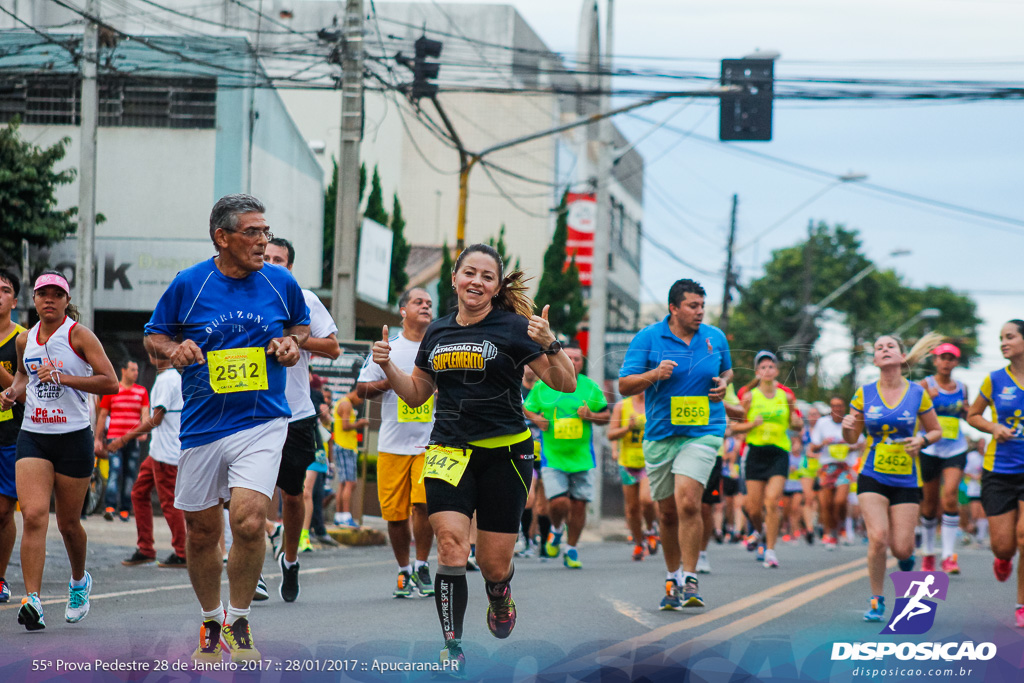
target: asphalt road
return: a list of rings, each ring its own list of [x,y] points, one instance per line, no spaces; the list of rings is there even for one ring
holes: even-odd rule
[[[486,631],[483,580],[472,572],[464,642],[470,680],[615,681],[836,681],[887,680],[1015,681],[1024,678],[1024,643],[1013,623],[1014,584],[998,584],[992,575],[990,551],[972,546],[959,549],[963,574],[951,578],[947,600],[938,602],[933,626],[925,635],[878,635],[884,625],[861,620],[869,596],[864,546],[843,547],[828,553],[819,545],[779,544],[780,569],[763,569],[743,547],[711,545],[712,574],[700,577],[707,608],[677,612],[658,610],[665,574],[660,554],[635,563],[626,544],[589,533],[581,545],[582,571],[568,570],[558,560],[518,559],[513,589],[520,619],[511,638],[498,642]],[[62,620],[69,569],[60,538],[51,526],[43,593],[47,629],[30,634],[16,623],[17,599],[0,607],[0,681],[253,681],[428,681],[429,673],[400,670],[436,660],[442,643],[433,599],[391,599],[396,569],[388,547],[344,547],[300,555],[302,592],[297,602],[285,604],[277,594],[280,575],[268,553],[265,569],[272,600],[254,604],[251,620],[255,642],[264,658],[260,672],[196,672],[188,659],[197,642],[199,610],[185,571],[147,566],[125,568],[119,562],[133,551],[135,525],[96,518],[86,521],[90,537],[89,568],[94,578],[91,613],[81,624],[67,624]],[[896,654],[870,661],[831,660],[835,643],[876,642],[993,642],[996,654],[988,661],[901,661]],[[17,596],[23,591],[16,552],[8,575]],[[158,555],[169,553],[168,533],[157,519]],[[600,531],[610,538],[621,532],[622,522],[605,522]],[[148,671],[100,671],[98,663]],[[885,589],[891,615],[895,596],[891,580]]]

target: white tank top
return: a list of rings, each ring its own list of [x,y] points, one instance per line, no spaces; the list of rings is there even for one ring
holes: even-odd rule
[[[61,326],[43,344],[39,343],[40,324],[36,324],[28,333],[28,339],[24,353],[24,365],[30,376],[25,399],[25,412],[22,429],[32,432],[53,434],[74,432],[90,426],[90,411],[86,393],[52,382],[43,383],[38,379],[37,370],[44,365],[56,366],[61,375],[91,376],[94,370],[72,347],[70,341],[70,331],[77,323],[66,316]]]

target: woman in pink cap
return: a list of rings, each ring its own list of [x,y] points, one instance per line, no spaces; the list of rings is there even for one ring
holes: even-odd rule
[[[16,448],[16,486],[24,522],[20,556],[27,596],[18,612],[18,621],[31,631],[45,628],[39,593],[42,583],[51,493],[55,495],[56,522],[64,541],[72,571],[65,620],[71,624],[82,620],[88,613],[92,580],[85,568],[87,537],[79,519],[93,467],[93,439],[87,394],[112,394],[118,392],[118,381],[111,364],[94,332],[76,323],[77,312],[70,303],[70,286],[58,271],[46,271],[35,280],[33,300],[40,322],[17,337],[18,368],[12,386],[0,394],[0,411],[9,409],[15,401],[24,398],[25,413]]]
[[[959,522],[958,489],[962,479],[969,447],[966,436],[961,427],[961,419],[965,418],[969,403],[967,387],[961,382],[952,378],[951,373],[958,366],[961,353],[958,347],[948,342],[937,346],[932,352],[935,374],[920,381],[921,386],[926,390],[931,398],[942,429],[942,439],[923,449],[918,457],[922,483],[922,499],[920,507],[920,521],[924,531],[922,542],[922,571],[935,571],[935,538],[941,502],[941,569],[950,574],[959,574],[958,556],[954,551]]]

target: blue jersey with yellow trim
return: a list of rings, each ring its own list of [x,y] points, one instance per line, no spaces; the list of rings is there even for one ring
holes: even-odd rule
[[[914,436],[919,416],[932,409],[932,402],[926,391],[918,384],[908,382],[900,401],[891,407],[882,399],[877,382],[860,387],[850,404],[852,408],[862,413],[867,437],[864,462],[861,472],[883,484],[898,487],[920,487],[921,483],[917,457],[908,454],[900,444],[901,440]]]
[[[1024,386],[1012,375],[1010,367],[991,372],[983,381],[980,391],[988,402],[994,415],[990,419],[1009,428],[1013,433],[1013,438],[1000,444],[994,439],[989,440],[983,463],[983,468],[994,473],[1007,474],[1024,473]]]
[[[967,398],[966,386],[958,380],[954,380],[957,388],[949,393],[939,387],[933,375],[925,379],[929,387],[938,388],[938,394],[932,398],[934,408],[939,419],[943,437],[937,442],[923,449],[922,454],[942,458],[947,458],[965,453],[969,446],[966,435],[960,421]]]

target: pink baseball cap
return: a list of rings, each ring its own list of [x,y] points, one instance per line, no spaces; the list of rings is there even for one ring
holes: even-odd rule
[[[933,355],[950,354],[959,359],[961,355],[959,348],[951,343],[945,343],[941,344],[932,351]]]
[[[70,296],[70,288],[66,279],[61,275],[53,273],[46,273],[37,278],[34,285],[34,292],[46,286],[55,286],[61,289]]]

